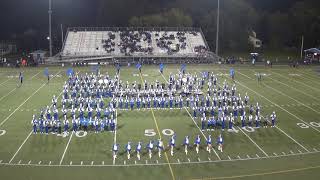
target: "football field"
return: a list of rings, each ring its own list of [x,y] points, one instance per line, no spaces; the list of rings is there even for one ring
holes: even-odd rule
[[[287,66],[276,66],[269,68],[261,66],[187,65],[186,72],[200,76],[202,72],[212,72],[217,75],[221,84],[224,80],[231,85],[235,83],[238,91],[243,96],[246,92],[250,97],[250,104],[260,103],[262,116],[270,115],[274,110],[277,114],[277,122],[275,127],[261,128],[241,128],[236,126],[232,132],[219,130],[211,131],[200,131],[201,123],[199,119],[193,119],[192,110],[187,108],[161,109],[136,109],[132,110],[116,109],[116,115],[117,127],[115,133],[107,131],[101,133],[87,132],[70,133],[66,136],[49,135],[32,133],[32,114],[40,114],[40,109],[51,104],[52,95],[58,96],[59,105],[64,83],[67,79],[66,72],[69,67],[49,67],[51,78],[49,84],[44,74],[44,67],[32,68],[0,68],[0,179],[44,179],[48,180],[67,179],[167,179],[179,180],[186,179],[319,179],[320,175],[320,68],[315,66],[301,67],[294,69]],[[180,65],[166,65],[163,75],[159,71],[159,67],[155,65],[150,66],[144,65],[141,73],[133,66],[120,68],[120,78],[122,82],[136,82],[141,84],[145,81],[167,83],[170,73],[177,74],[180,69]],[[134,152],[128,161],[124,146],[130,141],[135,146],[140,140],[144,143],[143,148],[148,141],[162,139],[166,147],[173,133],[177,134],[176,145],[173,157],[167,147],[161,158],[158,157],[156,149],[150,160],[144,148],[142,152],[141,160],[137,159]],[[218,151],[215,142],[211,154],[206,151],[205,139],[210,133],[215,141],[220,133],[224,139],[224,148],[223,152]],[[199,155],[194,147],[190,147],[188,155],[184,153],[183,140],[188,135],[192,144],[197,135],[201,135],[202,141]],[[113,77],[116,73],[114,66],[100,66],[101,74],[107,73]],[[113,160],[111,148],[115,142],[121,146],[117,159]],[[91,73],[92,67],[73,67],[74,71],[80,74]],[[19,71],[24,72],[24,82],[21,87],[17,86]],[[233,82],[229,75],[230,67],[235,69],[235,81]],[[262,74],[262,81],[258,83],[256,73]]]

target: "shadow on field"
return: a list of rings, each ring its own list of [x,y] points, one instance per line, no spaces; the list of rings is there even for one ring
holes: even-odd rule
[[[126,124],[121,124],[117,126],[117,130],[118,130],[124,127],[125,125]]]

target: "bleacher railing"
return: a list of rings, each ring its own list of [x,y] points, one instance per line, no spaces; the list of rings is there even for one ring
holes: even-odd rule
[[[202,32],[201,29],[202,28],[190,27],[70,27],[69,26],[68,31],[193,31]]]

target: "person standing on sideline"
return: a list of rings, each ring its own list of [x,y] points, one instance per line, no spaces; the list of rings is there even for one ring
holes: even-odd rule
[[[23,77],[24,79],[23,74],[21,71],[19,74],[19,80],[20,84],[19,87],[21,87],[23,83]]]

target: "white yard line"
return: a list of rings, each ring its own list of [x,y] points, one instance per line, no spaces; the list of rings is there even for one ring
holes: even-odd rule
[[[301,84],[305,86],[315,90],[316,91],[320,92],[320,90],[316,88],[311,86],[299,81],[297,81],[291,78],[291,79],[281,74],[277,73],[273,71],[274,74],[278,74],[280,76],[289,80],[291,80]]]
[[[304,75],[305,76],[299,76],[304,79],[313,81],[313,83],[320,85],[320,83],[316,81],[320,80],[319,79],[319,77],[315,77],[314,74],[311,74],[304,71],[301,71],[297,69],[295,70],[297,71]]]
[[[117,109],[114,111],[116,112],[115,125],[114,138],[114,144],[116,144],[117,132],[117,124],[118,126],[117,121]],[[115,158],[113,158],[113,165],[115,165]]]
[[[31,80],[38,75],[41,71],[40,71],[37,73],[33,76],[32,76],[30,80]]]
[[[11,94],[11,93],[17,89],[17,87],[14,88],[9,92],[5,95],[0,98],[0,102],[6,97]],[[31,80],[40,73],[41,72],[38,73],[33,76],[32,76],[30,80]]]
[[[200,128],[194,120],[186,107],[183,108],[187,111],[187,112],[190,117],[199,130],[203,137],[207,140],[207,138],[201,130]],[[217,152],[216,152],[214,148],[212,148],[213,151],[219,160],[221,160],[221,159]],[[165,81],[166,81],[167,84],[168,82],[167,80],[162,73],[160,73]]]
[[[311,107],[295,99],[290,96],[289,96],[286,94],[272,87],[265,84],[264,84],[265,86],[273,90],[274,91],[278,92],[278,93],[282,94],[282,95],[287,97],[304,106],[310,109],[316,113],[320,114],[320,112],[319,112]],[[254,79],[244,74],[239,71],[238,72],[238,73],[248,78],[249,79],[254,80]],[[256,73],[256,72],[252,70],[252,72]]]
[[[116,115],[115,120],[115,126],[114,139],[114,143],[116,143],[117,137],[117,108],[115,111]]]
[[[11,94],[11,93],[17,89],[16,87],[13,89],[5,95],[0,98],[0,102],[6,97]]]
[[[287,110],[285,109],[281,106],[275,103],[259,93],[248,87],[244,85],[238,81],[234,81],[237,83],[243,87],[244,87],[249,90],[253,92],[263,98],[277,107],[281,109],[297,119],[302,122],[306,124],[310,124],[300,118],[293,114]],[[320,130],[312,126],[309,126],[313,129],[318,132],[320,132]]]
[[[33,131],[31,131],[27,137],[25,139],[18,149],[12,157],[9,162],[9,165],[11,163],[18,153],[23,146],[31,135]]]
[[[275,79],[274,79],[270,77],[266,77],[268,78],[279,83],[284,85],[301,93],[317,101],[320,101],[320,99],[319,99],[315,97],[300,90],[287,84]]]
[[[118,127],[117,118],[117,109],[115,109],[115,115],[116,113],[115,122],[114,137],[114,144],[116,144],[117,136],[117,125]],[[120,72],[119,70],[118,79],[118,89],[119,91],[120,83]],[[113,165],[115,165],[115,160],[117,159],[113,158]]]
[[[192,116],[189,112],[185,106],[184,108],[187,112],[190,117],[196,126],[199,130],[203,137],[207,140],[207,138],[201,130],[199,126],[197,124],[192,117]],[[221,160],[220,156],[218,154],[213,147],[212,149],[217,157],[218,157],[219,160]]]
[[[277,126],[275,126],[278,130],[284,134],[298,145],[304,149],[305,151],[309,152],[309,150],[302,145],[289,135],[280,128]]]
[[[62,155],[61,159],[59,164],[61,165],[63,161],[68,148],[71,141],[73,134],[73,130],[72,132],[69,139],[67,144]]]
[[[15,157],[23,146],[27,141],[31,135],[33,131],[32,130],[20,146],[16,152],[10,160],[9,163],[10,164]],[[7,119],[11,116],[12,116],[12,114],[16,111],[29,99],[38,91],[44,86],[42,86],[31,96],[22,104],[11,114],[10,115]],[[63,91],[59,94],[58,98],[62,95]],[[0,124],[0,126],[2,125],[4,121]],[[52,106],[51,104],[50,108]],[[60,71],[57,73],[58,74]]]
[[[272,89],[277,92],[283,95],[284,96],[285,96],[291,99],[304,106],[308,108],[318,114],[320,114],[320,112],[305,104],[291,97],[280,91],[276,89],[271,87],[272,86],[269,86],[265,85],[268,87],[271,89]]]
[[[274,103],[260,94],[248,87],[236,81],[239,84],[244,87],[245,87],[258,95],[262,97],[268,101],[276,106],[280,107],[283,110],[295,117],[299,120],[303,121],[304,123],[309,124],[305,122],[301,119],[289,112],[280,106]],[[304,149],[305,151],[309,152],[309,150],[302,145],[289,135],[280,128],[277,126],[275,126],[276,128],[284,134],[298,145]],[[314,129],[318,131],[318,129],[315,129],[314,127]],[[238,72],[241,74],[239,71]],[[240,128],[239,129],[242,131]]]
[[[162,73],[160,73],[162,77],[166,82],[166,83],[170,83],[168,81]]]
[[[20,107],[21,107],[31,98],[39,91],[47,84],[45,83],[41,86],[31,95],[17,107],[9,116],[0,123],[0,127],[13,115],[16,111],[20,109]],[[60,71],[57,73],[58,74]]]
[[[239,130],[253,143],[266,157],[270,157],[269,156],[255,141],[252,140],[254,139],[250,138],[251,137],[247,135],[242,129],[238,127]]]
[[[7,80],[1,83],[0,86],[4,84],[5,83],[11,79],[7,79]]]
[[[63,161],[65,155],[67,151],[69,145],[71,141],[73,134],[73,130],[72,132],[69,139],[67,144],[63,153],[59,164],[61,165]],[[63,92],[62,90],[58,97],[58,100],[59,98],[63,93]],[[51,104],[50,109],[52,106]]]
[[[137,164],[125,164],[127,165],[121,164],[114,165],[110,164],[94,164],[96,165],[86,164],[84,165],[82,160],[80,166],[79,164],[75,164],[71,165],[65,164],[62,165],[56,164],[55,165],[41,164],[36,163],[32,165],[30,160],[28,164],[16,164],[4,163],[0,163],[0,165],[16,166],[20,166],[41,167],[51,167],[49,166],[56,167],[124,167],[145,166],[167,166],[168,164],[167,162],[163,163],[155,163]],[[277,159],[285,157],[290,157],[299,156],[303,155],[316,154],[320,153],[319,151],[315,152],[295,153],[290,154],[274,156],[265,157],[254,157],[241,159],[235,158],[237,159],[227,159],[221,160],[207,161],[209,160],[203,161],[189,161],[188,157],[188,161],[172,162],[169,163],[174,165],[193,164],[202,164],[215,163],[228,162],[245,161],[249,161],[265,159]]]

